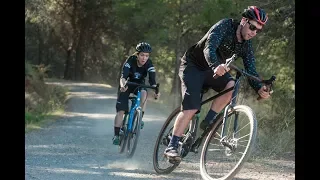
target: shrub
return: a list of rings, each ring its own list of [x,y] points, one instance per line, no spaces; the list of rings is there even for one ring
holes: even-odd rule
[[[25,77],[26,81],[25,94],[25,124],[37,122],[41,121],[46,115],[58,110],[64,108],[64,102],[66,98],[66,94],[67,90],[62,87],[53,85],[49,85],[44,82],[48,68],[43,65],[37,66],[30,65],[26,60],[25,65]]]

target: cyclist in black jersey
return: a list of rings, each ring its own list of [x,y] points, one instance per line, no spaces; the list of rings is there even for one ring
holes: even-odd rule
[[[255,60],[251,38],[255,37],[262,29],[268,20],[268,17],[264,10],[255,6],[249,6],[242,14],[241,20],[236,20],[229,18],[222,19],[212,26],[200,41],[199,41],[187,50],[181,60],[179,75],[181,82],[182,101],[181,106],[181,111],[176,120],[173,131],[173,136],[169,144],[164,153],[164,155],[176,162],[182,161],[178,152],[178,144],[179,140],[192,117],[200,108],[201,99],[200,94],[203,87],[208,87],[218,92],[234,86],[234,82],[231,76],[228,72],[229,68],[225,66],[225,60],[234,54],[242,58],[244,66],[247,72],[258,77],[255,66]],[[209,125],[213,123],[216,116],[227,104],[230,101],[233,90],[214,100],[208,113],[200,125],[200,129],[204,129]],[[264,99],[269,98],[270,95],[266,87],[259,83],[249,79],[250,86]],[[216,74],[218,78],[213,78],[213,74]]]
[[[117,115],[116,113],[114,124],[114,130],[113,145],[119,145],[119,134],[122,123],[123,118],[125,111],[129,111],[128,101],[130,93],[136,93],[136,91],[134,92],[136,86],[130,85],[127,86],[126,83],[128,81],[137,83],[141,84],[145,84],[145,79],[148,74],[150,86],[156,86],[156,72],[151,60],[149,56],[152,51],[150,44],[143,42],[137,44],[135,53],[127,58],[123,65],[121,74],[117,100],[116,107]],[[146,104],[147,94],[147,89],[143,88],[141,91],[141,99],[142,115],[143,117]],[[160,95],[154,93],[154,97],[158,97]],[[142,120],[142,128],[144,123]]]

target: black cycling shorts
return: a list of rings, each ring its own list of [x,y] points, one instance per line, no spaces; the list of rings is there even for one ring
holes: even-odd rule
[[[128,87],[127,91],[123,92],[120,91],[120,85],[118,88],[118,95],[116,105],[116,112],[121,111],[123,111],[128,112],[129,110],[129,97],[130,93],[132,93],[136,95],[137,95],[137,86],[132,85],[128,85]],[[147,89],[145,88],[141,88],[141,90],[143,90],[147,91]]]
[[[202,89],[205,88],[212,88],[214,91],[219,92],[225,89],[226,86],[229,81],[233,80],[233,77],[228,73],[226,73],[222,76],[216,76],[219,78],[214,79],[213,76],[214,72],[212,70],[204,71],[199,70],[193,63],[188,62],[188,64],[184,64],[180,66],[179,72],[179,76],[181,81],[181,87],[182,99],[181,110],[188,110],[195,109],[200,110],[201,100],[202,100],[200,94]]]

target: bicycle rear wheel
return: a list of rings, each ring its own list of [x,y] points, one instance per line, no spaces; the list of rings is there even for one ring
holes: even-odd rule
[[[127,147],[127,152],[126,154],[127,158],[131,158],[134,154],[137,146],[138,140],[140,133],[141,126],[142,116],[141,110],[137,109],[134,114],[132,127],[132,131],[130,132],[128,132]]]
[[[155,144],[153,156],[153,165],[156,172],[160,174],[168,174],[172,172],[179,164],[172,164],[168,162],[167,161],[167,160],[163,155],[165,149],[169,143],[172,135],[175,118],[179,113],[180,111],[180,107],[178,107],[171,113],[165,122],[160,131]],[[159,150],[160,147],[163,150]]]
[[[244,164],[248,159],[251,151],[254,144],[257,132],[257,121],[254,113],[250,107],[243,105],[237,105],[232,112],[231,109],[228,113],[228,117],[225,122],[225,133],[224,137],[221,137],[222,126],[222,122],[223,118],[219,118],[216,123],[212,128],[207,137],[204,143],[201,154],[200,163],[200,172],[203,179],[208,180],[229,180],[233,178],[241,169]],[[233,119],[238,115],[238,120],[236,121]],[[234,129],[236,126],[236,132]]]

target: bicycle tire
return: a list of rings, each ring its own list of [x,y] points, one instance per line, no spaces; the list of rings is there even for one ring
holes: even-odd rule
[[[207,137],[203,145],[202,152],[201,150],[200,165],[200,171],[201,175],[204,180],[231,180],[241,169],[244,164],[248,159],[250,156],[251,151],[254,144],[257,132],[257,121],[254,113],[252,109],[249,107],[245,105],[238,105],[234,107],[234,111],[228,113],[228,117],[232,116],[235,112],[241,112],[248,117],[250,124],[250,134],[249,139],[247,145],[243,154],[239,160],[233,168],[225,175],[223,177],[215,178],[210,177],[205,166],[205,161],[207,149],[212,137],[215,134],[222,124],[222,115],[221,117],[212,128]]]
[[[134,114],[133,120],[133,124],[132,129],[134,133],[130,132],[128,133],[127,142],[127,152],[126,154],[127,158],[130,158],[134,155],[137,145],[140,133],[142,117],[141,114],[142,116],[141,110],[137,109]],[[133,143],[132,148],[131,147],[130,139],[133,138],[133,137],[135,133],[135,139]]]
[[[161,141],[162,143],[162,136],[170,123],[172,120],[175,121],[174,117],[180,112],[180,107],[178,107],[170,114],[165,122],[162,127],[157,138],[154,148],[153,159],[153,164],[155,171],[159,174],[168,174],[172,172],[179,164],[173,164],[167,168],[163,169],[162,169],[159,167],[158,156],[159,151],[158,148],[160,144]],[[164,152],[159,152],[162,153]]]
[[[119,153],[122,154],[124,152],[125,148],[127,145],[127,139],[128,139],[126,135],[126,129],[127,131],[126,123],[127,125],[128,116],[124,119],[123,120],[123,124],[122,126],[123,132],[119,146]]]

